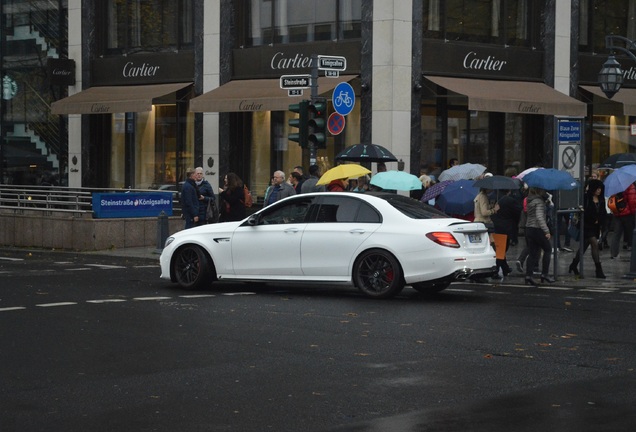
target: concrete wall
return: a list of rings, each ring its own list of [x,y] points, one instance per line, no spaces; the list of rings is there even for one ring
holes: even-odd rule
[[[91,251],[137,247],[156,247],[159,235],[157,231],[158,218],[150,218],[93,219],[91,215],[75,215],[60,213],[49,216],[39,211],[26,211],[19,213],[12,210],[0,210],[0,246],[25,247],[82,251]],[[170,217],[168,221],[168,235],[175,233],[183,228],[184,221],[179,217]]]

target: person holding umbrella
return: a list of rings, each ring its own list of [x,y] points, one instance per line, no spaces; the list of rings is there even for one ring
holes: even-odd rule
[[[548,276],[551,256],[550,231],[546,219],[546,205],[544,197],[545,191],[537,187],[530,187],[527,199],[527,218],[525,232],[526,241],[529,254],[527,259],[525,283],[536,287],[538,285],[533,278],[533,270],[538,263],[541,251],[543,251],[541,278],[541,282],[553,283],[556,280]]]
[[[499,210],[492,217],[495,235],[506,235],[504,253],[497,253],[496,265],[499,273],[500,270],[503,278],[512,272],[507,262],[506,253],[517,230],[520,216],[522,209],[522,204],[512,196],[512,190],[503,190],[504,195],[498,200]],[[498,257],[503,256],[503,258]]]
[[[591,253],[596,269],[596,278],[606,279],[601,264],[599,254],[599,240],[601,229],[607,215],[605,208],[605,200],[603,195],[604,185],[600,180],[590,180],[584,198],[584,221],[583,242],[572,262],[569,267],[569,272],[579,276],[578,266],[581,257],[585,252],[588,246],[591,246]]]

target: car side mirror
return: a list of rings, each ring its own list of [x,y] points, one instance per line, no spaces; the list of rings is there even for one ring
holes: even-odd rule
[[[248,218],[247,223],[250,226],[254,226],[258,225],[258,223],[259,219],[257,215],[252,215]]]

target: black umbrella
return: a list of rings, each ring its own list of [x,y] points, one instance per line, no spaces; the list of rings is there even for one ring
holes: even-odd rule
[[[367,162],[390,162],[397,161],[397,159],[391,152],[381,145],[371,144],[361,144],[363,143],[350,146],[341,151],[335,158],[338,161]]]
[[[510,177],[498,175],[492,175],[494,176],[485,177],[474,182],[473,185],[475,187],[492,190],[513,190],[519,188],[519,183]]]
[[[619,168],[626,165],[632,164],[636,164],[636,154],[632,153],[618,153],[610,156],[598,167],[601,168],[610,168],[614,169]]]

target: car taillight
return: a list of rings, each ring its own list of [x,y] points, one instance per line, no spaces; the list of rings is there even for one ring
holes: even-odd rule
[[[438,244],[443,246],[455,248],[459,248],[460,246],[456,239],[451,233],[445,232],[432,232],[427,234],[426,233],[426,237]]]

